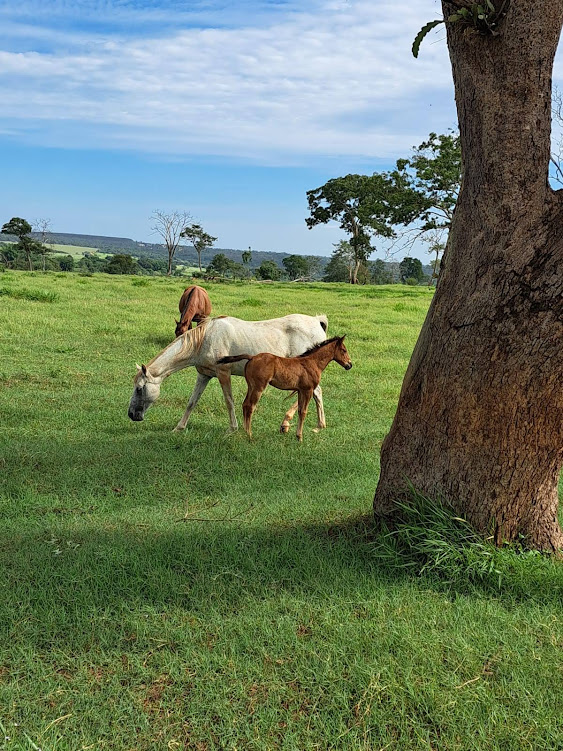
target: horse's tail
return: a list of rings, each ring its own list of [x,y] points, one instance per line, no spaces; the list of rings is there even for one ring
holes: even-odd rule
[[[252,360],[253,356],[246,354],[235,356],[227,356],[222,358],[218,360],[217,364],[225,364],[237,362],[243,360]]]

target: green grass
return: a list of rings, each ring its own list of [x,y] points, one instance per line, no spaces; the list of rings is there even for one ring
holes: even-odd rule
[[[51,290],[46,292],[39,290],[19,289],[13,289],[9,287],[7,288],[0,288],[0,297],[4,296],[11,297],[15,299],[21,299],[39,302],[55,302],[58,300],[58,296],[57,292]]]
[[[11,751],[40,748],[44,751],[188,749],[327,749],[562,750],[562,573],[560,563],[511,549],[497,551],[467,535],[465,527],[418,499],[405,526],[392,535],[372,529],[370,510],[378,472],[378,450],[392,420],[404,372],[432,293],[423,287],[352,288],[344,285],[206,284],[216,313],[263,319],[293,312],[328,313],[330,335],[345,333],[354,368],[348,373],[332,363],[323,377],[328,430],[314,435],[314,408],[308,416],[303,445],[277,431],[288,401],[274,389],[264,395],[254,420],[254,440],[226,433],[228,422],[219,385],[212,381],[183,435],[172,433],[196,377],[192,370],[176,374],[164,383],[161,398],[141,424],[131,423],[126,416],[136,361],[144,363],[172,339],[183,280],[151,277],[142,287],[132,278],[7,271],[1,282],[14,293],[2,298],[2,359],[0,363],[0,569],[0,748]],[[22,294],[31,289],[58,296],[46,307]],[[234,395],[239,406],[244,394],[244,380],[234,379]]]
[[[48,247],[53,249],[56,254],[72,255],[75,258],[80,259],[87,253],[93,253],[105,258],[109,254],[100,253],[97,248],[91,247],[67,245],[65,244],[48,244]]]

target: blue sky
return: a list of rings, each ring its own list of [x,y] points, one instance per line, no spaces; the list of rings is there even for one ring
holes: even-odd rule
[[[395,0],[193,0],[0,0],[0,149],[3,178],[0,187],[1,221],[17,215],[30,219],[49,217],[55,231],[127,236],[146,241],[158,241],[150,232],[152,210],[187,210],[218,238],[217,246],[328,254],[343,234],[334,226],[306,230],[306,191],[337,175],[386,169],[433,131],[442,132],[456,125],[453,91],[443,29],[426,38],[418,61],[409,51],[415,34],[425,22],[439,15],[438,0],[412,0],[407,10],[398,10]]]

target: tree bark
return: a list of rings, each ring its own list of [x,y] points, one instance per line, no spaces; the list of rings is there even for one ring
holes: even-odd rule
[[[563,20],[563,0],[511,1],[497,36],[485,36],[460,23],[447,23],[447,35],[455,88],[464,167],[462,185],[436,291],[404,380],[397,413],[381,451],[381,474],[374,501],[375,514],[392,519],[395,499],[403,495],[409,483],[421,492],[447,501],[483,534],[494,534],[497,544],[525,534],[528,546],[553,551],[563,546],[563,537],[558,520],[558,483],[563,457],[563,198],[548,186],[551,116],[551,72]],[[452,5],[443,2],[445,18],[455,11]]]

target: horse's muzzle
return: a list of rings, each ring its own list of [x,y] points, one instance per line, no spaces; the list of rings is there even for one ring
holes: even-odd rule
[[[133,421],[143,421],[145,415],[141,412],[137,412],[129,410],[128,413],[129,418]]]
[[[351,362],[349,363],[344,366],[346,370],[350,370],[352,368],[352,364]]]

